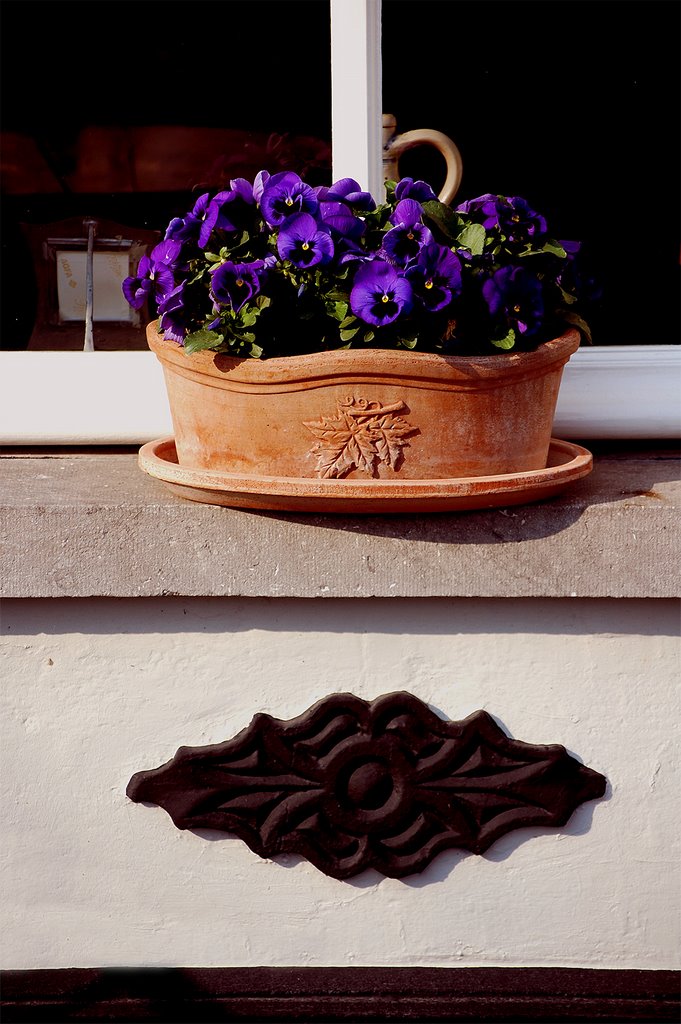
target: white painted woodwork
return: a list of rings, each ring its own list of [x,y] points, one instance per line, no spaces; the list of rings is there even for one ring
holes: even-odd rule
[[[332,128],[332,176],[334,181],[346,177],[352,177],[376,198],[384,196],[383,182],[382,145],[383,136],[382,119],[381,0],[330,0],[331,18]]]
[[[677,969],[680,943],[678,794],[680,741],[678,606],[677,601],[409,599],[134,599],[116,600],[9,600],[3,603],[0,666],[2,682],[2,962],[5,969],[125,966],[536,966],[648,969]],[[132,773],[164,764],[181,744],[202,745],[230,739],[260,710],[288,720],[327,694],[348,690],[365,699],[405,688],[450,720],[485,708],[511,736],[532,743],[557,743],[609,779],[604,799],[581,805],[564,828],[526,827],[502,837],[484,856],[445,851],[421,874],[395,881],[370,870],[347,882],[331,879],[295,855],[263,860],[238,839],[216,832],[179,831],[161,808],[129,802],[124,792]]]
[[[94,445],[139,444],[173,433],[162,370],[151,352],[0,352],[0,445]],[[681,346],[658,346],[581,347],[565,366],[554,424],[554,435],[562,439],[673,439],[681,436]]]

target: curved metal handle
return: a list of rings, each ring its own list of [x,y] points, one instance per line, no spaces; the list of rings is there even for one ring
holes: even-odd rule
[[[417,129],[395,136],[396,122],[392,115],[383,115],[383,158],[384,180],[399,180],[398,164],[400,155],[410,149],[423,145],[430,145],[436,148],[446,160],[447,176],[439,196],[441,202],[449,204],[457,193],[462,177],[462,160],[460,152],[454,142],[442,132],[429,129]]]

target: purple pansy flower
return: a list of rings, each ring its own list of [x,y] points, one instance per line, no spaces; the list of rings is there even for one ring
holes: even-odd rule
[[[271,176],[269,171],[265,170],[261,170],[255,176],[253,184],[253,193],[255,201],[259,206],[264,189]]]
[[[415,200],[421,203],[433,200],[437,200],[437,196],[430,185],[424,181],[419,180],[415,181],[412,178],[406,177],[397,182],[395,189],[395,196],[396,200],[410,199]]]
[[[544,313],[544,304],[541,284],[535,275],[521,267],[504,267],[494,273],[482,286],[482,293],[491,315],[496,320],[502,319],[507,327],[513,327],[521,334],[529,336],[536,332],[541,326]]]
[[[335,242],[335,262],[339,268],[347,263],[358,262],[369,262],[373,257],[367,254],[365,250],[351,239],[341,239]]]
[[[167,240],[177,240],[181,242],[196,242],[200,231],[200,222],[188,213],[185,217],[175,217],[171,219],[166,229],[164,238]]]
[[[498,208],[499,197],[492,194],[485,194],[473,199],[462,203],[457,206],[455,212],[467,215],[473,220],[482,224],[485,229],[496,227],[499,219]]]
[[[227,261],[215,269],[212,274],[211,294],[218,306],[231,308],[236,314],[251,298],[259,293],[261,288],[261,276],[264,270],[263,261],[255,261],[251,263],[238,263]]]
[[[152,297],[154,288],[151,276],[152,272],[152,264],[150,258],[145,254],[139,261],[136,275],[128,277],[122,282],[122,290],[125,297],[132,309],[139,310],[147,300]]]
[[[287,220],[280,230],[277,243],[278,252],[282,259],[287,259],[300,268],[311,267],[319,264],[324,265],[332,259],[334,252],[334,245],[328,229],[319,226],[314,217],[306,213],[302,213]]]
[[[536,239],[546,234],[547,226],[545,218],[530,207],[525,199],[518,197],[512,197],[498,203],[498,210],[499,226],[501,233],[505,235],[510,242],[521,243]]]
[[[165,238],[186,242],[196,242],[202,249],[206,246],[215,221],[214,212],[211,208],[211,200],[210,193],[205,193],[197,199],[192,210],[183,218],[173,218],[166,229]]]
[[[163,332],[165,338],[182,344],[188,332],[184,301],[185,282],[183,282],[167,294],[158,307],[158,311],[160,318],[160,328]]]
[[[578,241],[569,240],[561,240],[560,244],[563,248],[565,250],[568,261],[572,261],[576,258],[582,247],[582,243]]]
[[[348,206],[341,202],[325,201],[320,203],[319,215],[324,224],[328,226],[334,236],[338,238],[352,239],[356,242],[364,235],[366,228],[363,221],[352,213]]]
[[[381,326],[394,322],[399,316],[410,312],[413,302],[411,285],[395,267],[381,259],[377,259],[363,265],[357,270],[350,296],[351,309],[355,316],[375,326]]]
[[[370,212],[376,209],[376,203],[370,193],[361,190],[361,185],[353,178],[343,178],[334,183],[330,187],[318,186],[315,191],[320,202],[330,202],[339,201],[364,212]]]
[[[164,240],[154,247],[149,255],[145,254],[139,261],[136,275],[126,278],[122,284],[122,291],[127,301],[133,309],[140,309],[146,300],[152,298],[158,303],[175,287],[174,269],[182,247],[180,241]]]
[[[382,250],[391,261],[400,266],[404,266],[417,255],[421,248],[433,240],[431,232],[422,222],[423,209],[417,201],[410,199],[406,199],[399,202],[390,218],[390,222],[395,226],[384,235]]]
[[[461,291],[462,281],[460,259],[449,249],[434,242],[423,247],[414,262],[406,271],[405,275],[411,286],[415,299],[428,310],[435,312],[447,306],[455,295]]]
[[[152,262],[157,266],[165,266],[171,269],[177,268],[179,258],[182,250],[182,246],[180,242],[173,240],[163,240],[152,249],[151,254]]]
[[[525,351],[549,337],[564,320],[576,325],[589,337],[578,303],[594,292],[578,243],[553,241],[544,218],[521,197],[487,193],[447,211],[428,182],[406,178],[391,183],[379,204],[354,178],[340,178],[328,186],[310,187],[295,170],[260,171],[251,181],[236,177],[220,188],[192,198],[192,210],[169,221],[163,241],[142,258],[134,275],[122,281],[123,294],[134,309],[156,302],[160,332],[192,351],[206,348],[259,358],[342,346],[416,347],[428,351],[479,352],[522,345]],[[207,328],[216,334],[194,336]],[[292,328],[298,341],[289,346]]]
[[[314,190],[308,185],[294,172],[281,172],[271,176],[264,187],[260,201],[260,211],[265,221],[271,229],[279,226],[290,217],[302,212],[313,214],[317,212],[319,204]]]
[[[217,193],[210,204],[210,210],[206,220],[212,219],[215,228],[227,231],[234,231],[242,229],[247,222],[249,215],[255,204],[253,188],[245,178],[237,178],[230,181],[230,189]]]

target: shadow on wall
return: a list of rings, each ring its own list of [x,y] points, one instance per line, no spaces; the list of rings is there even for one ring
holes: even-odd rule
[[[677,599],[552,598],[528,597],[520,599],[459,597],[278,599],[275,615],[270,597],[242,599],[229,597],[194,598],[176,597],[144,597],[144,617],[140,618],[140,598],[87,598],[3,599],[3,625],[7,636],[59,636],[75,634],[98,636],[192,635],[198,638],[252,632],[292,634],[317,632],[363,637],[370,634],[404,637],[406,632],[414,636],[451,636],[453,628],[467,635],[498,635],[679,637],[679,607]]]

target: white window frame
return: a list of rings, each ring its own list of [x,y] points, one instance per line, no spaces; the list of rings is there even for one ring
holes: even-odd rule
[[[136,445],[173,433],[161,368],[152,352],[50,352],[0,351],[0,446],[99,445]],[[681,437],[681,346],[662,338],[660,344],[581,347],[565,368],[554,425],[554,435],[565,438],[624,439],[671,439]],[[330,0],[331,26],[333,178],[352,176],[375,196],[382,194],[381,0]],[[409,128],[432,128],[426,124]]]

